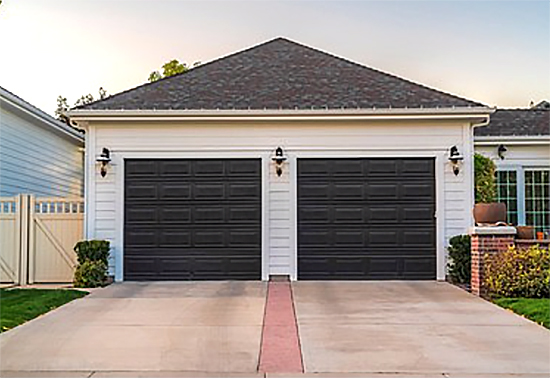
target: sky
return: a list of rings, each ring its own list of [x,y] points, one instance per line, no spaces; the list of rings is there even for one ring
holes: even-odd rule
[[[100,86],[112,94],[146,83],[149,73],[174,58],[189,64],[197,61],[206,62],[281,36],[410,80],[492,106],[505,107],[524,107],[550,97],[550,1],[433,1],[310,1],[306,0],[280,1],[98,0],[3,0],[0,6],[0,85],[50,114],[54,113],[57,96],[64,95],[71,105],[82,95],[89,93],[96,95]]]

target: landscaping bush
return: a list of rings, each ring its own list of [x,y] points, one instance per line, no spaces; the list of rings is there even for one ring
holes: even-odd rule
[[[101,261],[107,264],[110,248],[110,242],[105,240],[84,240],[79,242],[75,245],[74,250],[77,254],[77,259],[79,264],[82,264],[86,261]]]
[[[536,245],[526,249],[520,249],[512,247],[507,251],[503,253],[485,256],[485,283],[488,293],[494,296],[511,297],[515,298],[519,297],[530,298],[548,298],[550,294],[550,252]]]
[[[88,260],[78,266],[75,271],[74,276],[74,286],[81,288],[87,288],[100,287],[104,286],[107,280],[107,265],[100,261],[94,261]]]
[[[475,188],[475,203],[490,203],[495,202],[496,196],[496,181],[495,177],[496,165],[491,159],[480,154],[476,153],[474,156]]]
[[[109,241],[101,240],[86,240],[78,242],[75,246],[74,249],[77,254],[78,265],[75,271],[73,283],[75,287],[99,287],[104,286],[107,282],[108,258],[110,249],[110,245]]]
[[[448,265],[448,274],[453,283],[470,283],[471,273],[471,239],[469,235],[459,235],[451,238],[449,242],[448,251],[449,262]]]

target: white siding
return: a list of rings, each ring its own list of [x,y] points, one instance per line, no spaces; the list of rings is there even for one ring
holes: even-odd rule
[[[493,159],[498,167],[515,166],[522,166],[526,167],[531,166],[550,166],[550,143],[546,144],[527,144],[517,145],[509,144],[503,141],[503,144],[507,149],[504,160],[498,157],[497,150],[499,144],[489,145],[481,145],[475,144],[475,151]]]
[[[100,177],[99,172],[92,159],[89,160],[90,175],[87,179],[91,186],[88,198],[90,211],[88,222],[89,237],[105,238],[112,241],[114,257],[111,268],[112,273],[116,271],[117,279],[122,279],[123,183],[123,158],[261,157],[268,160],[277,146],[282,146],[291,159],[284,164],[282,177],[276,175],[273,163],[269,162],[270,171],[268,175],[265,203],[264,236],[266,238],[264,256],[268,256],[267,274],[290,274],[295,277],[296,242],[295,237],[295,159],[309,157],[349,157],[420,156],[437,158],[438,202],[438,277],[443,278],[445,263],[445,244],[449,237],[466,232],[472,224],[471,213],[471,157],[466,153],[472,149],[470,125],[456,121],[391,123],[379,121],[367,123],[332,122],[300,123],[195,124],[169,123],[141,124],[119,123],[115,125],[106,123],[90,123],[87,144],[92,150],[89,156],[98,155],[103,147],[110,148],[113,158],[113,164],[105,178]],[[466,154],[461,173],[455,177],[447,160],[448,150],[453,144]]]
[[[23,193],[51,197],[81,197],[83,193],[83,154],[81,148],[83,144],[69,139],[36,124],[36,121],[21,117],[2,107],[0,111],[0,196],[11,196]]]

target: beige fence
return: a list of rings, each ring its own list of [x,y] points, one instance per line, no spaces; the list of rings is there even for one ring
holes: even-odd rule
[[[27,195],[20,195],[12,198],[0,198],[0,282],[5,283],[10,283],[22,285],[36,283],[60,283],[71,282],[76,262],[76,256],[73,250],[75,243],[83,238],[84,205],[83,199],[45,198],[37,198]]]

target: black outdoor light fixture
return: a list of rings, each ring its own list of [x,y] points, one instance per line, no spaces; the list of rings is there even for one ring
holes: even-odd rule
[[[503,160],[504,160],[505,156],[505,152],[507,152],[507,148],[502,144],[500,144],[497,149],[497,153],[500,159]]]
[[[287,158],[284,154],[283,150],[281,147],[277,147],[276,151],[275,149],[275,154],[272,158],[276,165],[276,172],[279,177],[282,175],[282,165],[287,159]]]
[[[465,158],[459,153],[457,146],[452,146],[450,149],[449,160],[451,162],[453,169],[453,174],[458,175],[460,171],[459,163]]]
[[[96,162],[101,163],[100,173],[102,177],[106,177],[107,171],[106,167],[110,162],[111,160],[110,155],[110,151],[109,149],[104,147],[101,154],[96,158]]]

